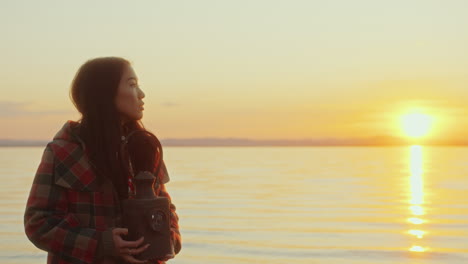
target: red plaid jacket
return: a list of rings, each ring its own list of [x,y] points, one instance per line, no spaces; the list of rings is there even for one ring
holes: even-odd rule
[[[24,220],[26,234],[33,244],[39,248],[48,252],[47,263],[54,264],[124,263],[123,259],[113,256],[107,256],[98,259],[99,244],[103,239],[104,234],[110,235],[109,231],[113,228],[121,226],[121,214],[120,203],[116,192],[111,182],[107,179],[103,184],[99,184],[88,160],[83,143],[74,132],[79,123],[72,121],[67,121],[63,127],[46,147],[32,185],[27,203]],[[181,250],[181,240],[178,224],[178,217],[171,202],[172,216],[171,225],[176,254]],[[164,183],[168,181],[167,170],[164,164],[158,176]],[[160,184],[157,193],[161,196],[170,197],[164,185]],[[153,263],[165,263],[157,261]]]

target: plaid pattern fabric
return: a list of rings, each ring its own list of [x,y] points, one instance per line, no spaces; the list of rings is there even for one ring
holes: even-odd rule
[[[179,227],[178,223],[179,219],[177,214],[176,213],[176,209],[175,205],[171,202],[170,204],[172,216],[171,219],[171,226],[172,240],[174,243],[174,250],[177,255],[180,252],[181,248],[181,235],[179,231]],[[164,184],[160,184],[160,186],[157,191],[158,196],[166,197],[171,201],[169,194],[166,189]]]
[[[25,231],[31,242],[39,248],[48,252],[47,263],[54,264],[82,264],[97,263],[96,257],[99,239],[103,231],[109,228],[121,226],[120,219],[121,215],[118,197],[109,179],[99,186],[96,177],[84,152],[84,147],[81,141],[72,135],[71,128],[78,124],[72,121],[68,121],[51,142],[46,147],[32,185],[27,203],[24,217]],[[173,216],[171,225],[173,233],[174,243],[179,252],[181,243],[178,225],[178,218],[175,212],[175,206],[172,206]],[[159,194],[170,198],[163,184],[158,189]],[[161,170],[160,178],[167,177],[167,170]],[[105,263],[120,263],[119,261]],[[165,263],[156,261],[152,263]]]

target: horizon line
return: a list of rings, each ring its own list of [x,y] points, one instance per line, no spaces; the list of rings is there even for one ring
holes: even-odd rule
[[[408,146],[413,145],[436,146],[468,146],[468,141],[454,140],[413,140],[389,136],[377,136],[368,138],[322,138],[300,139],[260,139],[238,138],[229,137],[217,138],[213,137],[191,138],[167,138],[159,140],[163,146],[190,146],[197,147],[234,146],[232,147],[241,146],[290,146],[295,146],[299,147],[304,146]],[[44,146],[52,140],[31,140],[9,139],[0,139],[0,147],[22,147]]]

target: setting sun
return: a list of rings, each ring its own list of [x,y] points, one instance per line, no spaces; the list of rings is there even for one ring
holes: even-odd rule
[[[406,135],[410,137],[417,138],[427,135],[427,134],[430,130],[432,125],[432,117],[428,115],[420,113],[407,113],[409,114],[405,114],[402,118],[402,127]]]

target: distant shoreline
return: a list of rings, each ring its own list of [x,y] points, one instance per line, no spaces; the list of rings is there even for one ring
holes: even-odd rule
[[[236,138],[198,138],[176,139],[161,139],[161,145],[169,147],[262,147],[310,147],[314,146],[331,147],[348,146],[352,147],[365,146],[371,147],[395,146],[423,145],[426,146],[468,146],[468,142],[446,141],[410,141],[398,138],[390,137],[374,137],[376,138],[358,139],[335,139],[331,138],[325,139],[282,140],[259,140]],[[0,139],[0,147],[37,147],[44,146],[51,141],[39,140],[16,140]]]

